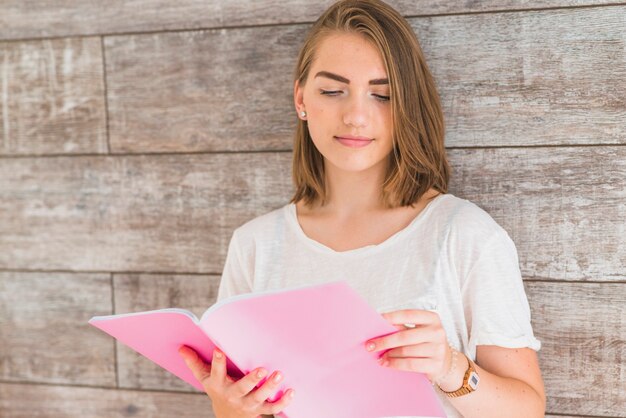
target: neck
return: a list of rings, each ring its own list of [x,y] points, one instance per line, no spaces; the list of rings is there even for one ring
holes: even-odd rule
[[[325,177],[327,193],[327,202],[321,209],[325,212],[333,213],[341,217],[349,217],[357,213],[373,212],[385,209],[385,205],[382,199],[382,186],[385,174],[385,165],[381,164],[378,166],[372,167],[368,170],[359,172],[352,172],[344,171],[327,163],[325,166]]]

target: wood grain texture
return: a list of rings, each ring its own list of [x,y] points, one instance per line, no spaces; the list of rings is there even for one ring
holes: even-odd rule
[[[234,227],[258,214],[281,206],[291,195],[290,155],[286,153],[175,155],[116,157],[61,157],[6,159],[0,162],[0,268],[22,269],[112,271],[221,273],[226,250]]]
[[[422,43],[442,97],[447,124],[446,145],[451,146],[474,146],[572,144],[625,144],[626,138],[626,7],[605,8],[437,17],[411,20]]]
[[[0,416],[10,418],[130,418],[214,418],[210,400],[205,394],[168,393],[145,391],[136,391],[81,387],[0,383]]]
[[[187,309],[200,318],[206,309],[216,301],[220,276],[198,275],[188,275],[120,274],[114,276],[115,302],[115,313],[124,313],[145,311],[172,307]],[[194,391],[193,387],[122,344],[117,344],[117,368],[119,375],[119,386],[123,388]]]
[[[0,379],[5,380],[69,384],[115,385],[114,347],[111,339],[86,323],[94,315],[106,315],[112,313],[110,278],[109,274],[34,273],[0,272]]]
[[[76,38],[22,42],[0,42],[0,155],[42,154],[107,153],[106,123],[101,42],[99,38]]]
[[[112,152],[236,151],[249,150],[278,150],[290,148],[297,117],[293,103],[291,74],[297,54],[297,44],[301,42],[306,28],[299,26],[272,27],[109,37],[105,39],[111,146]]]
[[[169,393],[165,392],[118,390],[81,387],[46,386],[31,384],[22,384],[0,383],[0,416],[14,418],[120,418],[168,418],[174,416],[182,418],[214,418],[209,399],[203,394]],[[555,415],[547,414],[545,418],[596,418],[599,416],[575,415]]]
[[[450,192],[477,204],[488,212],[510,235],[517,246],[523,277],[564,280],[626,281],[626,247],[626,187],[626,148],[607,147],[593,147],[458,149],[450,152],[454,172]]]
[[[626,142],[626,39],[626,6],[601,8],[433,17],[410,19],[439,86],[447,125],[446,146],[453,147],[586,144],[622,144]],[[285,150],[292,148],[292,133],[297,118],[293,103],[292,73],[298,50],[309,26],[285,26],[106,37],[106,50],[111,146],[112,152],[143,152]]]
[[[69,36],[75,35],[137,32],[236,26],[313,22],[334,1],[324,0],[313,2],[302,0],[287,0],[280,2],[269,0],[223,0],[219,1],[185,0],[174,3],[164,0],[112,0],[105,3],[95,0],[72,1],[68,0],[38,0],[35,7],[19,0],[3,0],[0,16],[0,39],[10,39]],[[403,15],[424,15],[569,7],[617,4],[619,0],[506,0],[466,1],[424,0],[417,2],[410,0],[388,0]]]
[[[66,269],[108,271],[221,273],[228,243],[233,229],[248,220],[285,204],[291,196],[290,153],[244,153],[229,154],[101,157],[59,157],[36,159],[3,160],[0,169],[0,268],[23,269]],[[564,280],[624,281],[626,260],[626,190],[623,186],[626,175],[626,147],[602,147],[475,149],[457,149],[449,152],[454,173],[449,192],[478,204],[509,232],[517,246],[524,277]]]
[[[546,389],[548,411],[557,411],[563,414],[626,417],[626,411],[626,360],[626,283],[567,283],[526,282],[525,286],[531,307],[535,335],[543,342],[539,356]]]

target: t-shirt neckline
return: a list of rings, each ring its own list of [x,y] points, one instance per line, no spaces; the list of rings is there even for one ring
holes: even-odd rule
[[[391,245],[409,232],[422,222],[422,221],[433,208],[435,203],[447,194],[441,193],[433,199],[413,218],[409,224],[386,239],[382,242],[377,244],[372,244],[350,250],[342,251],[337,251],[311,238],[305,234],[297,218],[297,211],[295,203],[290,203],[284,207],[284,212],[287,219],[288,223],[293,229],[298,237],[308,245],[313,247],[320,251],[337,256],[350,256],[370,252],[379,251]]]

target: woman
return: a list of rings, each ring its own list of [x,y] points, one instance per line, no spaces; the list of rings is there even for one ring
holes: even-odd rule
[[[295,73],[294,100],[299,119],[294,144],[293,174],[296,190],[290,204],[248,222],[233,233],[217,299],[242,293],[346,279],[400,331],[365,343],[364,349],[387,350],[380,366],[426,374],[436,388],[449,417],[544,417],[545,397],[536,351],[541,347],[530,326],[530,313],[520,274],[516,249],[508,234],[487,213],[474,204],[447,193],[450,171],[445,153],[443,117],[438,94],[415,35],[404,17],[380,0],[340,1],[329,8],[312,27],[299,55]],[[277,413],[289,405],[291,390],[274,403],[266,401],[276,391],[275,371],[260,388],[254,388],[268,372],[260,367],[237,381],[226,375],[224,354],[216,350],[209,367],[188,348],[180,352],[206,389],[218,418],[249,417]]]

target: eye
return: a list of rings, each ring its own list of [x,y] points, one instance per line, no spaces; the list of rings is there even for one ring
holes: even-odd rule
[[[342,91],[327,91],[322,89],[320,92],[323,95],[331,96],[335,96],[339,93],[342,93]]]
[[[341,91],[329,91],[321,89],[320,92],[322,95],[331,96],[336,96],[341,93],[343,92]],[[390,96],[379,95],[377,94],[373,94],[374,98],[375,96],[378,101],[384,102],[388,102],[390,100]]]

